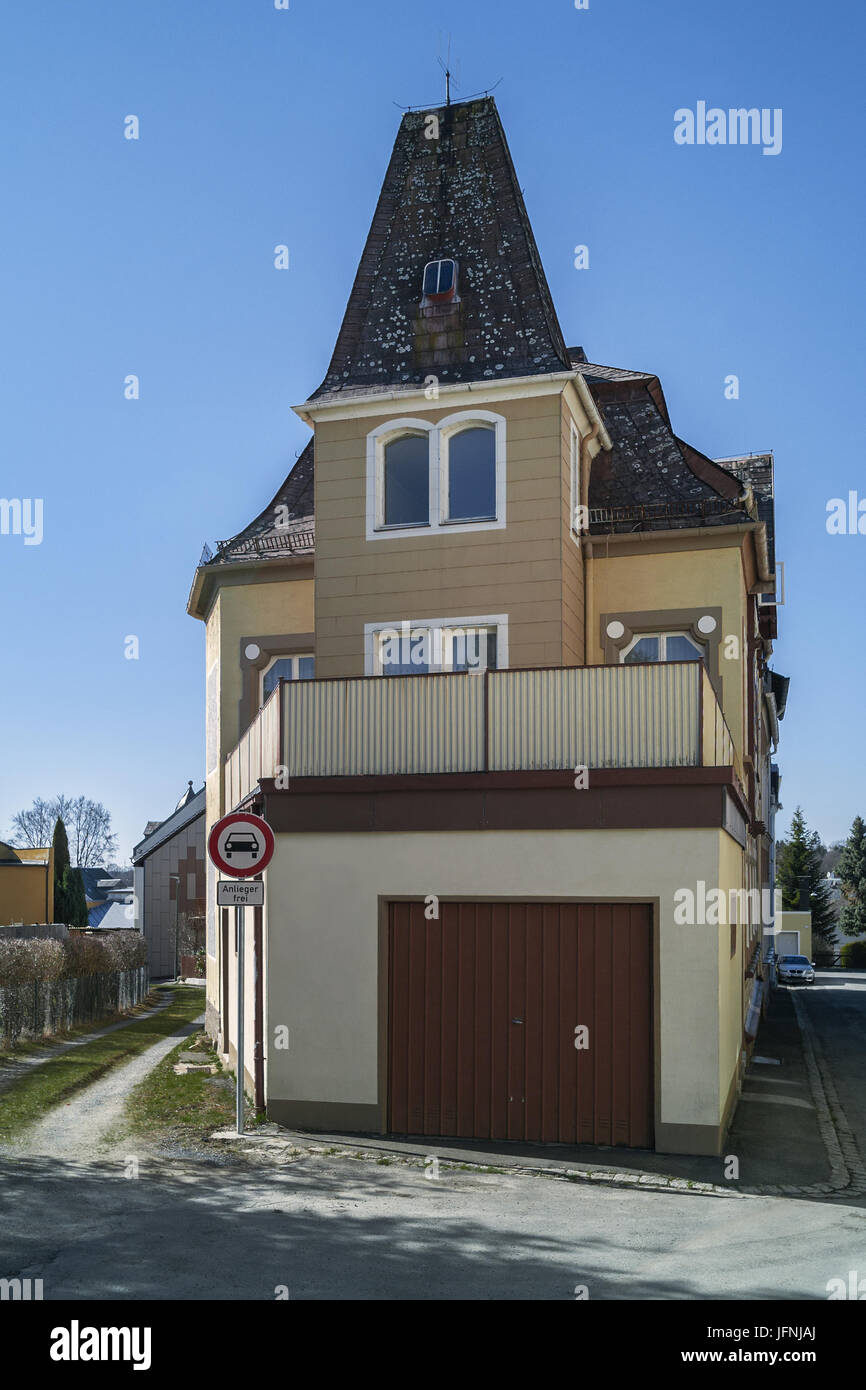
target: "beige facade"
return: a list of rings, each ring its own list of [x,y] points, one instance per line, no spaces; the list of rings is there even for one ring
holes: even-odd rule
[[[572,426],[581,438],[591,431],[590,419],[571,382],[562,381],[523,395],[518,384],[512,396],[481,391],[448,392],[448,404],[432,409],[422,394],[385,413],[322,408],[316,412],[316,572],[315,585],[316,677],[365,675],[365,625],[507,614],[509,666],[569,665],[583,657],[583,588],[580,544],[573,539],[571,521],[571,472]],[[462,423],[501,421],[504,439],[505,525],[416,530],[411,536],[391,536],[384,530],[369,539],[368,471],[375,466],[375,432],[401,424],[441,426],[459,416]]]
[[[385,1024],[380,1007],[385,969],[380,938],[381,905],[392,899],[421,898],[619,901],[630,899],[653,904],[655,925],[656,1146],[659,1151],[718,1153],[736,1090],[744,1015],[742,930],[731,953],[729,927],[675,921],[676,893],[688,885],[682,872],[728,891],[742,887],[742,851],[725,833],[708,830],[587,831],[537,832],[330,834],[280,835],[274,859],[265,876],[268,951],[265,1036],[282,1024],[290,1029],[289,1050],[266,1049],[268,1113],[286,1123],[328,1128],[385,1129],[382,1063]]]

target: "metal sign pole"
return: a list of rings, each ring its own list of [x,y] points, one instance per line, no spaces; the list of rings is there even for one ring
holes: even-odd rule
[[[264,884],[260,873],[270,863],[275,847],[274,832],[264,819],[249,812],[232,812],[221,818],[212,826],[208,835],[208,855],[218,869],[232,879],[232,883],[217,882],[217,906],[235,906],[236,915],[237,977],[236,1084],[236,1119],[238,1136],[244,1134],[244,1070],[245,1052],[244,1037],[245,907],[247,903],[261,907],[264,901]],[[237,881],[250,878],[256,873],[259,880],[245,887]],[[258,1077],[258,1054],[253,1069]],[[259,1089],[255,1087],[255,1101],[259,1101]],[[254,983],[258,1000],[258,980]],[[230,1039],[226,1039],[226,1048],[230,1048]],[[228,999],[223,1006],[228,1012]]]
[[[240,1136],[244,1131],[244,959],[245,953],[244,930],[244,919],[245,909],[241,906],[236,909],[237,916],[238,956],[237,983],[237,1057],[236,1110],[237,1132]]]

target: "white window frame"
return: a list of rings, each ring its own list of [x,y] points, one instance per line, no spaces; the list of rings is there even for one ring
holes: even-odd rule
[[[658,639],[660,643],[660,657],[659,662],[650,664],[665,664],[666,656],[661,654],[666,651],[666,641],[668,637],[685,637],[695,647],[697,655],[695,659],[705,662],[706,658],[705,650],[701,646],[689,632],[680,630],[673,630],[662,632],[655,631],[636,633],[626,647],[621,649],[619,655],[621,664],[625,664],[625,659],[639,641],[646,639]]]
[[[419,535],[468,532],[502,529],[506,526],[506,419],[490,411],[478,409],[457,412],[437,422],[410,417],[384,422],[367,435],[366,514],[366,540],[371,541],[392,538],[410,538]],[[496,515],[494,519],[449,520],[447,516],[448,500],[448,446],[451,436],[473,424],[493,427],[495,437]],[[384,465],[386,444],[405,433],[427,433],[429,440],[429,524],[386,525],[384,518]]]
[[[381,676],[380,643],[381,634],[402,629],[404,623],[413,631],[420,629],[442,630],[460,628],[486,628],[495,630],[497,643],[497,670],[506,669],[508,665],[508,614],[498,614],[413,620],[398,618],[391,621],[379,621],[365,624],[364,631],[365,653],[365,675],[370,676]],[[418,675],[429,674],[420,671]]]
[[[276,653],[271,657],[266,666],[259,671],[259,702],[261,707],[266,698],[264,694],[264,681],[267,674],[278,661],[284,661],[288,660],[294,663],[293,670],[297,671],[299,660],[307,658],[315,660],[315,653],[311,652],[289,653]],[[294,679],[299,679],[296,675]]]

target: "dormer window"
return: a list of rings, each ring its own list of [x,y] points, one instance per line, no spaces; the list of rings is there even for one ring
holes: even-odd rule
[[[425,301],[432,303],[442,303],[453,302],[457,297],[457,263],[451,258],[427,263],[424,270],[422,290]]]

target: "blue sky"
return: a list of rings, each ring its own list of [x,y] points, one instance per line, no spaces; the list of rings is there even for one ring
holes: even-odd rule
[[[827,841],[845,835],[855,814],[866,812],[859,720],[866,671],[860,633],[866,536],[828,536],[826,502],[865,489],[862,62],[866,13],[859,3],[747,0],[696,6],[693,0],[592,0],[584,12],[568,0],[442,0],[435,6],[294,0],[284,12],[267,0],[148,0],[148,4],[10,2],[0,24],[0,176],[5,210],[0,267],[4,336],[0,399],[0,496],[44,499],[43,543],[0,535],[0,591],[4,600],[0,830],[37,795],[84,793],[110,807],[125,857],[147,821],[167,816],[189,779],[203,780],[203,629],[184,610],[201,543],[232,536],[269,500],[308,435],[291,410],[324,376],[403,106],[434,104],[444,89],[437,58],[451,36],[461,100],[501,81],[495,92],[566,339],[597,361],[654,371],[661,377],[677,432],[711,456],[775,450],[779,558],[786,563],[787,596],[774,665],[793,679],[780,752],[784,829],[797,802]],[[675,145],[674,111],[697,104],[783,109],[783,149],[775,158],[755,147]],[[273,269],[273,247],[290,246],[290,270]],[[590,247],[590,269],[574,270],[574,245]],[[124,117],[139,116],[140,140],[124,140]],[[140,400],[124,400],[124,378],[140,377]],[[726,375],[740,377],[740,399],[724,399]],[[139,660],[124,659],[127,636],[139,638]]]

